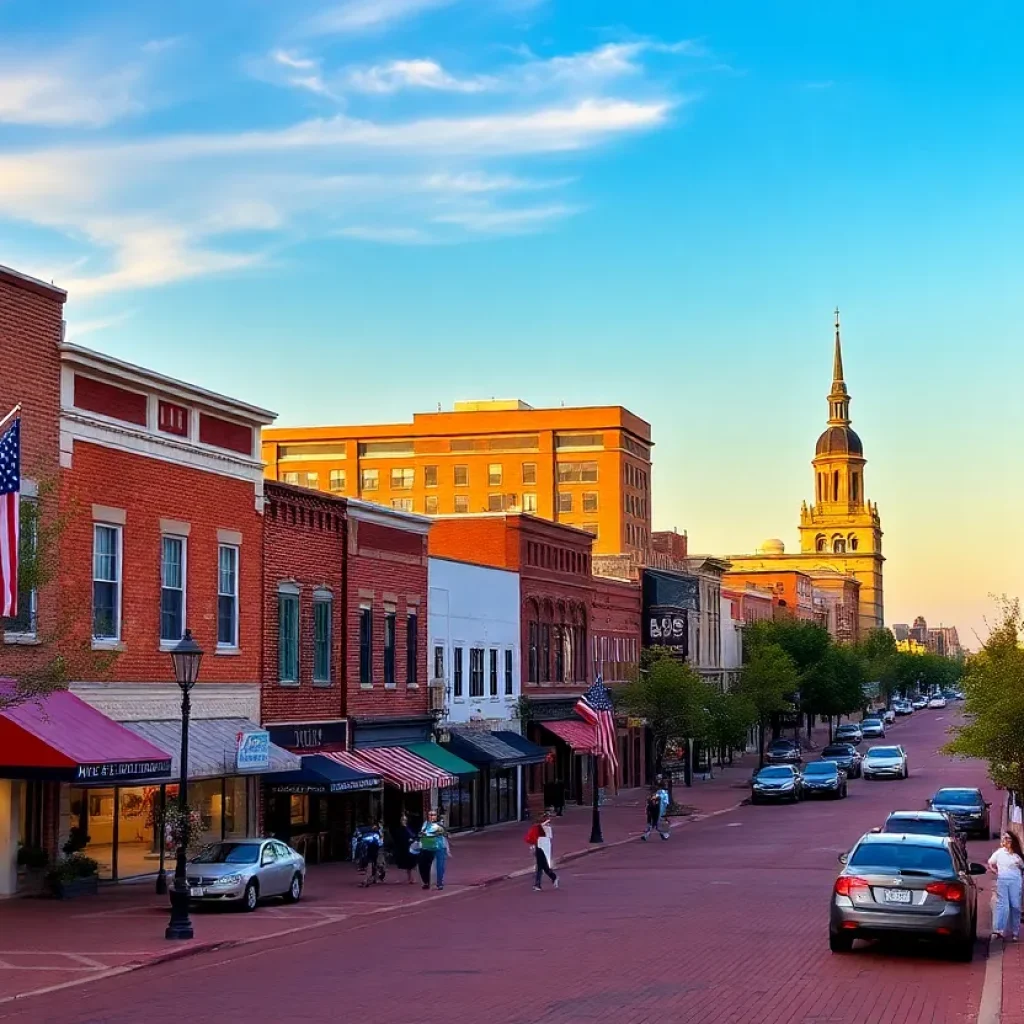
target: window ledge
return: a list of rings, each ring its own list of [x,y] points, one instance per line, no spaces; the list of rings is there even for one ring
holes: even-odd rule
[[[408,689],[420,689],[420,684],[416,682],[411,682],[406,684]]]
[[[312,683],[314,687],[323,689],[330,688],[334,685],[331,680],[320,680],[314,679]]]
[[[360,689],[369,690],[373,688],[373,682],[362,682],[358,685],[360,685]]]
[[[93,638],[91,642],[91,649],[95,651],[121,651],[125,650],[125,646],[122,641],[115,639],[101,639]]]
[[[236,646],[224,645],[218,645],[213,652],[217,656],[238,656],[242,654],[242,649]]]
[[[278,685],[282,687],[289,688],[300,688],[300,680],[282,680],[278,679]]]
[[[31,646],[39,645],[42,642],[35,633],[5,632],[3,636],[3,642],[8,645]]]
[[[383,687],[387,690],[393,690],[397,689],[397,683],[385,683]]]

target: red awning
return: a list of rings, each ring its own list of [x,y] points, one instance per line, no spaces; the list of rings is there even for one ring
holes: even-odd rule
[[[170,773],[171,759],[168,753],[111,719],[69,692],[59,691],[43,697],[32,698],[9,707],[0,707],[0,778],[37,778],[84,783],[116,783],[165,777]],[[14,681],[0,679],[0,698],[15,694]]]
[[[577,753],[592,754],[597,744],[597,737],[595,728],[591,725],[580,720],[566,720],[562,721],[547,721],[540,723],[544,728],[564,741]]]
[[[359,770],[376,772],[383,776],[385,782],[405,792],[425,791],[434,787],[446,788],[458,785],[458,778],[444,771],[403,747],[381,747],[364,749],[343,754],[325,754],[351,767],[356,767],[356,763],[362,761]],[[341,761],[341,757],[354,760]]]

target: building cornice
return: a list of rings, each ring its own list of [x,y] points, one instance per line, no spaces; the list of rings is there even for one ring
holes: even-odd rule
[[[11,285],[58,301],[63,304],[67,298],[67,292],[59,287],[6,266],[0,264],[0,281]]]

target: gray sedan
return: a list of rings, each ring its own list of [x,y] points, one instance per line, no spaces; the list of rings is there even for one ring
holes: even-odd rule
[[[306,871],[305,858],[279,840],[252,838],[225,841],[209,845],[188,862],[186,872],[190,901],[197,902],[239,903],[247,911],[255,910],[261,898],[281,895],[290,902],[296,902],[301,898]]]
[[[839,857],[845,866],[834,885],[830,909],[829,935],[832,953],[850,952],[856,938],[869,939],[895,935],[907,938],[935,939],[947,943],[957,960],[971,961],[977,934],[977,889],[973,876],[985,874],[985,866],[968,862],[959,846],[947,837],[869,833],[863,836],[850,854]]]
[[[864,757],[862,764],[862,776],[865,781],[875,779],[887,778],[906,779],[909,774],[908,760],[905,750],[900,746],[877,746],[869,749]]]

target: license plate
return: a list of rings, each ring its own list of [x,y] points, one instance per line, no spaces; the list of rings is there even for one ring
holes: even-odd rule
[[[896,889],[885,889],[883,892],[883,901],[888,903],[909,904],[912,902],[912,892],[908,890]]]
[[[195,897],[202,897],[204,893],[203,888],[199,887],[190,887],[189,892],[190,896]]]

